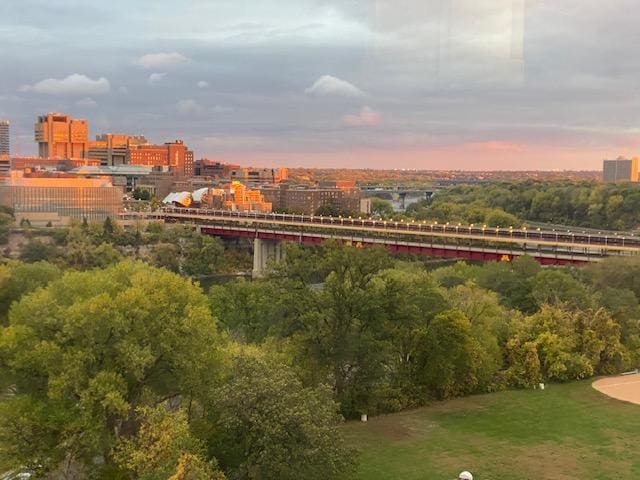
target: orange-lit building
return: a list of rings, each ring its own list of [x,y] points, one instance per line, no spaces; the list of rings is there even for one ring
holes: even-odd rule
[[[220,179],[231,179],[231,171],[238,171],[242,169],[240,165],[225,163],[207,159],[201,159],[194,162],[194,176],[205,176]]]
[[[9,177],[0,182],[0,204],[14,209],[16,220],[28,219],[33,225],[67,225],[72,219],[103,220],[107,217],[117,218],[122,208],[122,189],[113,185],[109,177],[84,178],[61,172],[36,172],[12,171]]]
[[[248,189],[246,186],[234,180],[231,184],[221,188],[209,188],[205,187],[197,190],[192,193],[185,191],[170,193],[164,198],[163,203],[186,207],[197,207],[227,210],[234,211],[268,213],[272,211],[272,206],[270,202],[266,202],[260,191]]]
[[[66,158],[62,157],[56,158],[26,157],[12,157],[10,162],[12,170],[39,169],[53,169],[65,171],[84,166],[100,166],[100,161],[95,159],[81,158]]]
[[[38,155],[43,158],[83,158],[87,156],[88,144],[88,124],[86,120],[80,119],[75,119],[65,114],[59,113],[49,113],[49,114],[38,117],[34,128],[35,140],[38,144]]]
[[[96,136],[95,140],[88,143],[88,156],[93,159],[99,159],[102,166],[116,166],[130,164],[129,153],[131,148],[135,146],[143,145],[148,143],[145,137],[141,135],[132,136],[124,134],[117,134],[109,133]]]
[[[142,145],[132,145],[129,150],[130,164],[135,165],[154,167],[165,167],[169,170],[181,175],[188,176],[193,176],[193,152],[191,152],[181,139],[161,145],[144,144]]]

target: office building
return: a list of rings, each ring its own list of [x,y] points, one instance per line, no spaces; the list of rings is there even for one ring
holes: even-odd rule
[[[38,155],[42,158],[83,158],[87,156],[88,138],[88,124],[86,120],[78,119],[74,119],[65,114],[59,113],[48,113],[50,114],[38,117],[34,128],[35,140],[38,144]]]
[[[10,155],[10,124],[8,120],[0,120],[0,158],[5,157]]]
[[[359,213],[363,207],[361,200],[362,196],[360,190],[356,188],[314,187],[303,185],[291,185],[284,183],[277,186],[263,186],[260,191],[264,196],[265,201],[272,203],[274,211],[312,215],[316,214],[321,207],[329,207],[341,212]]]
[[[189,150],[182,140],[177,140],[173,142],[168,142],[162,145],[145,144],[139,145],[130,145],[129,152],[129,156],[131,165],[135,165],[151,167],[160,167],[179,175],[189,176],[193,175],[193,152]]]
[[[95,141],[90,141],[88,145],[88,154],[89,158],[100,160],[101,166],[115,166],[130,164],[129,151],[133,146],[144,145],[148,143],[145,137],[141,135],[131,136],[124,134],[114,134],[110,133],[96,136]]]
[[[29,220],[32,225],[43,226],[49,224],[54,225],[67,225],[72,219],[103,220],[107,217],[117,218],[122,209],[122,188],[114,187],[109,177],[83,178],[67,173],[59,172],[34,172],[12,171],[9,177],[0,183],[0,205],[12,208],[18,222],[23,219]]]

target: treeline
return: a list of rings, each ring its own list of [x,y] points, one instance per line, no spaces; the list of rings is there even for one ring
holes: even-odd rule
[[[225,273],[247,271],[251,269],[252,263],[249,248],[241,249],[226,249],[219,238],[196,234],[190,226],[176,225],[165,225],[161,223],[150,223],[141,228],[126,230],[108,218],[103,222],[79,222],[65,228],[32,229],[24,225],[22,229],[28,240],[17,252],[19,259],[26,262],[48,261],[61,267],[82,270],[111,265],[125,259],[140,260],[152,265],[165,268],[174,272],[196,277]],[[9,256],[12,252],[5,250],[5,256]]]
[[[319,382],[312,386],[305,384],[278,354],[266,349],[232,343],[220,328],[200,287],[185,277],[138,262],[124,262],[83,272],[65,271],[46,262],[0,265],[0,415],[0,470],[4,479],[35,478],[100,479],[120,480],[327,479],[348,478],[354,465],[353,453],[342,441],[337,426],[341,420],[330,389]]]
[[[99,251],[123,241],[105,242],[105,235],[142,235],[150,245],[159,245],[172,234],[178,244],[190,241],[177,230],[152,226],[144,232],[122,232],[107,226],[74,225],[65,236],[68,240],[48,261],[10,262],[0,266],[0,471],[52,478],[146,480],[227,479],[234,480],[351,478],[355,454],[345,445],[338,427],[343,418],[392,412],[437,400],[510,388],[530,388],[541,382],[560,382],[634,369],[640,360],[640,260],[614,258],[580,269],[541,268],[532,258],[481,265],[456,264],[429,271],[421,263],[402,261],[379,249],[358,249],[335,242],[312,248],[291,245],[284,259],[263,280],[234,282],[212,287],[207,294],[188,277],[146,264],[115,257],[109,266],[56,262],[74,242],[88,242],[87,248]]]
[[[510,183],[503,182],[478,185],[462,185],[440,192],[430,201],[422,201],[407,207],[407,215],[420,220],[482,224],[505,227],[512,226],[516,227],[528,222],[539,222],[600,229],[626,230],[637,228],[640,223],[640,189],[632,184],[605,184],[594,182],[541,182],[527,181]]]
[[[640,275],[640,261],[614,259],[580,270],[541,268],[532,258],[524,257],[513,262],[473,266],[462,263],[428,272],[417,263],[398,263],[382,250],[353,248],[332,244],[313,251],[292,247],[270,278],[261,281],[232,283],[212,288],[210,297],[214,313],[234,340],[279,349],[306,384],[329,383],[345,417],[387,412],[423,405],[432,400],[515,387],[530,387],[542,382],[564,381],[619,372],[638,365],[640,350],[640,288],[633,279]]]

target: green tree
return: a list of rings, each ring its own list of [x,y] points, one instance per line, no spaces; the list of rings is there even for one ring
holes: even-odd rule
[[[459,310],[450,310],[437,315],[430,325],[424,340],[421,352],[422,380],[429,394],[439,399],[446,399],[475,392],[478,386],[479,346],[472,334],[471,323]]]
[[[381,323],[384,319],[382,313],[384,284],[375,277],[382,270],[391,266],[390,258],[383,249],[358,249],[342,245],[334,244],[326,247],[325,268],[330,272],[319,290],[308,289],[306,296],[312,300],[308,310],[301,313],[293,327],[295,340],[300,347],[298,361],[300,365],[305,365],[316,381],[331,382],[345,415],[352,416],[371,409],[375,404],[375,392],[384,373],[382,361],[384,357],[386,342],[382,335]]]
[[[165,268],[173,272],[178,273],[180,272],[181,264],[181,251],[179,246],[171,243],[160,243],[152,247],[151,252],[152,263],[156,266]]]
[[[58,255],[58,250],[55,245],[41,241],[41,240],[34,239],[21,248],[20,259],[28,263],[32,263],[40,261],[53,261]]]
[[[45,262],[39,262],[28,264],[17,262],[12,262],[7,265],[0,265],[0,323],[6,324],[10,307],[14,302],[18,301],[25,295],[47,285],[50,282],[59,278],[62,274],[61,270],[55,265]]]
[[[385,339],[389,344],[389,352],[385,361],[392,376],[391,385],[401,391],[390,395],[389,403],[396,401],[396,405],[388,404],[384,410],[395,410],[413,404],[420,404],[424,396],[419,387],[420,381],[419,360],[422,346],[430,324],[435,316],[448,308],[442,291],[436,286],[428,273],[419,269],[408,270],[392,269],[382,272],[379,276],[383,283],[381,310],[384,320],[382,327]],[[377,396],[384,396],[380,391]]]
[[[560,270],[545,269],[536,274],[532,281],[532,295],[536,300],[539,305],[545,304],[558,305],[564,304],[574,308],[586,309],[593,305],[588,290],[585,285],[577,280],[567,272]]]
[[[191,245],[186,248],[185,254],[184,271],[189,275],[197,276],[202,275],[207,275],[224,271],[226,266],[224,246],[220,239],[205,235],[196,236]]]
[[[135,437],[123,438],[115,448],[114,461],[118,468],[132,478],[143,480],[189,479],[194,480],[224,480],[224,474],[218,470],[216,464],[207,462],[204,457],[205,447],[203,443],[194,437],[190,430],[186,414],[181,410],[169,412],[164,404],[154,408],[141,408],[136,412],[141,417],[139,431]]]
[[[209,410],[209,443],[222,468],[231,480],[251,480],[268,479],[291,480],[326,480],[349,478],[353,471],[353,453],[342,439],[337,427],[341,420],[329,388],[321,385],[315,388],[305,388],[291,369],[259,355],[243,353],[234,357],[230,378],[212,397],[213,402]]]
[[[88,272],[71,272],[26,296],[11,309],[8,326],[0,330],[0,360],[3,366],[3,388],[11,387],[14,395],[0,401],[0,464],[33,469],[37,474],[55,471],[63,460],[90,467],[96,474],[113,466],[113,450],[118,441],[139,433],[136,411],[138,407],[159,405],[172,398],[188,404],[193,398],[209,391],[220,370],[218,348],[221,342],[205,296],[192,282],[167,271],[155,269],[140,263],[123,262],[105,269]],[[95,464],[95,458],[101,459],[102,468]]]
[[[378,215],[382,217],[390,217],[394,215],[394,210],[391,202],[378,198],[374,197],[370,199],[371,201],[371,214]]]

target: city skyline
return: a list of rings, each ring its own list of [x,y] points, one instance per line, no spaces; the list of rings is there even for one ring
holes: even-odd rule
[[[74,0],[4,2],[0,7],[0,40],[5,46],[1,59],[12,66],[0,80],[0,118],[10,119],[12,152],[23,155],[36,154],[31,132],[34,116],[59,110],[89,120],[93,133],[144,133],[152,141],[180,137],[201,157],[244,164],[325,167],[490,170],[599,170],[603,159],[635,155],[640,146],[637,124],[639,97],[634,81],[639,65],[631,49],[640,36],[626,12],[634,6],[632,1],[622,0],[613,5],[573,0],[549,4],[541,1],[507,0],[474,3],[469,0],[349,2],[345,0],[261,1],[244,10],[230,2],[189,1],[167,16],[168,2],[156,2],[154,6],[117,0],[97,6]]]

